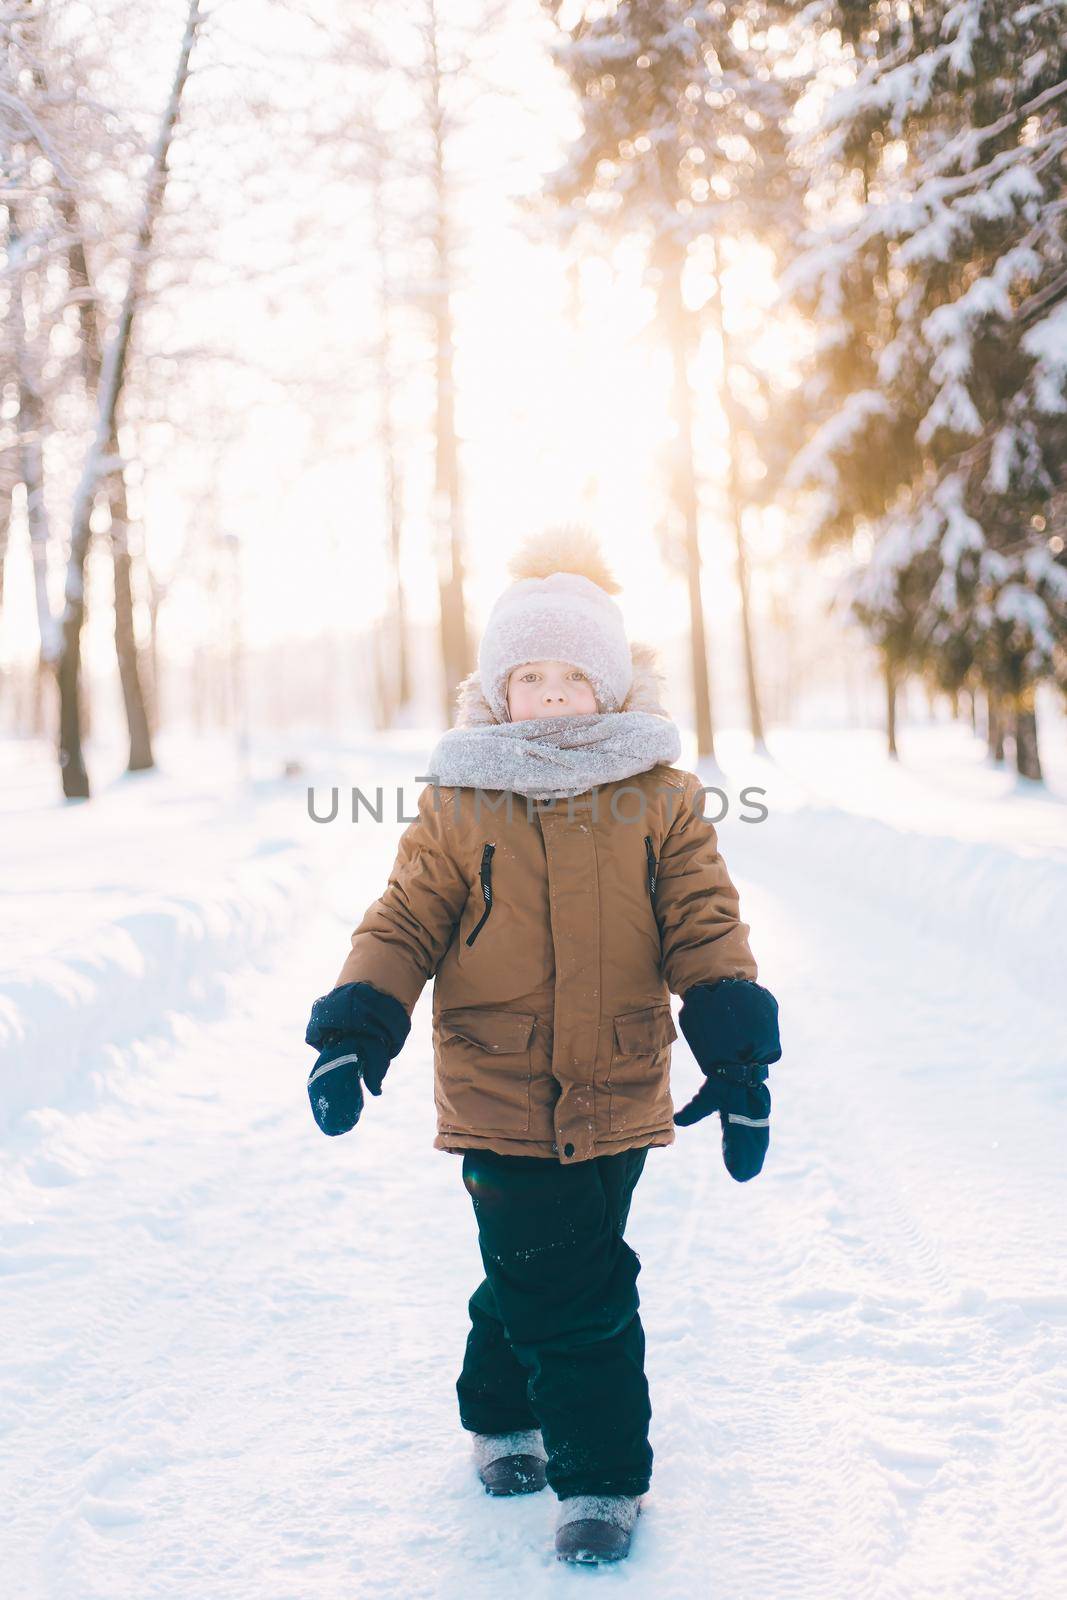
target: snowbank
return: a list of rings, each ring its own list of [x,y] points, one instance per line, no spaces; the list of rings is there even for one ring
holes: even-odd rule
[[[919,834],[874,819],[814,805],[801,805],[750,828],[756,837],[741,844],[734,829],[728,858],[732,867],[743,861],[745,874],[773,888],[775,880],[787,881],[794,870],[786,862],[801,863],[810,877],[813,906],[817,901],[820,883],[830,880],[853,893],[858,905],[872,907],[899,922],[901,942],[926,931],[957,941],[964,948],[982,943],[1021,987],[1047,993],[1060,981],[1067,955],[1067,862],[1021,855],[991,844]]]
[[[77,940],[5,979],[0,997],[0,1129],[31,1108],[79,1103],[100,1089],[109,1049],[148,1035],[167,1036],[171,1011],[213,1016],[225,1009],[225,976],[241,963],[259,958],[290,923],[294,907],[307,900],[314,877],[314,863],[285,841],[279,853],[241,866],[214,894],[178,896],[144,894],[140,908],[96,928],[90,940]]]

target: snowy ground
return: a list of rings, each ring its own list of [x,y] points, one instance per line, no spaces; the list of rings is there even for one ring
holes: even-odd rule
[[[768,762],[723,739],[726,791],[763,783],[772,817],[752,827],[733,809],[719,829],[762,973],[781,1001],[784,1060],[773,1070],[774,1130],[765,1173],[742,1188],[722,1169],[714,1121],[650,1156],[627,1231],[639,1255],[653,1412],[654,1476],[628,1563],[616,1570],[568,1571],[551,1557],[552,1494],[494,1503],[475,1482],[453,1400],[470,1292],[481,1272],[457,1157],[434,1151],[427,989],[404,1053],[353,1135],[329,1142],[314,1129],[304,1092],[306,1010],[336,978],[354,921],[383,885],[399,826],[311,825],[303,777],[277,777],[279,750],[261,756],[246,787],[218,749],[161,744],[165,772],[103,785],[90,807],[57,808],[48,753],[0,745],[4,785],[0,1056],[6,1159],[2,1182],[0,1420],[5,1592],[20,1600],[289,1600],[575,1594],[591,1583],[661,1600],[719,1596],[737,1600],[1049,1600],[1067,1591],[1065,1149],[1067,781],[1031,793],[986,766],[964,729],[906,728],[900,772],[884,763],[877,734],[779,734]],[[413,783],[430,740],[412,732],[374,750],[316,751],[308,772],[315,783]],[[675,1050],[675,1100],[687,1098],[699,1076],[680,1039]]]

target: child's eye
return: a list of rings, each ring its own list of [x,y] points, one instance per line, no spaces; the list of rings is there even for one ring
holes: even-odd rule
[[[520,676],[519,682],[524,682],[530,680],[535,680],[541,676],[535,671],[531,671],[525,673]],[[574,669],[570,675],[582,681],[586,681],[586,674],[579,669]]]

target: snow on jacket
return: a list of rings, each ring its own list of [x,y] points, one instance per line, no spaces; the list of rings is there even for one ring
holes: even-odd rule
[[[648,771],[565,800],[529,800],[506,792],[426,785],[418,797],[418,814],[402,835],[386,889],[358,924],[336,985],[362,981],[394,997],[410,1015],[428,979],[434,977],[432,1021],[438,1148],[452,1151],[470,1147],[577,1162],[643,1145],[668,1145],[675,1139],[669,1069],[675,1026],[668,997],[724,977],[757,979],[757,967],[714,825],[703,817],[700,777],[662,762]],[[654,658],[648,647],[634,644],[634,686],[623,710],[658,707]],[[473,673],[460,685],[458,726],[494,719]]]

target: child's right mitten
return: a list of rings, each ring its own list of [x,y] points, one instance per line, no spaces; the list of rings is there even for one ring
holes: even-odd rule
[[[781,1058],[777,1002],[771,992],[749,979],[722,979],[711,985],[696,985],[687,992],[678,1018],[682,1031],[707,1080],[692,1100],[673,1117],[677,1126],[688,1126],[717,1110],[721,1116],[723,1160],[731,1176],[741,1183],[760,1173],[769,1144],[770,1094],[767,1086],[768,1064]]]
[[[331,1137],[350,1131],[358,1122],[363,1109],[363,1084],[373,1095],[381,1095],[382,1083],[391,1060],[402,1047],[410,1030],[410,1019],[404,1007],[392,997],[365,984],[356,983],[340,986],[314,1003],[306,1032],[306,1043],[320,1052],[309,1076],[308,1091],[314,1118],[322,1131]]]
[[[737,1181],[746,1182],[760,1173],[769,1146],[770,1094],[766,1081],[768,1068],[760,1065],[713,1068],[696,1096],[673,1119],[678,1126],[689,1126],[715,1111],[720,1112],[723,1159],[729,1173]]]

